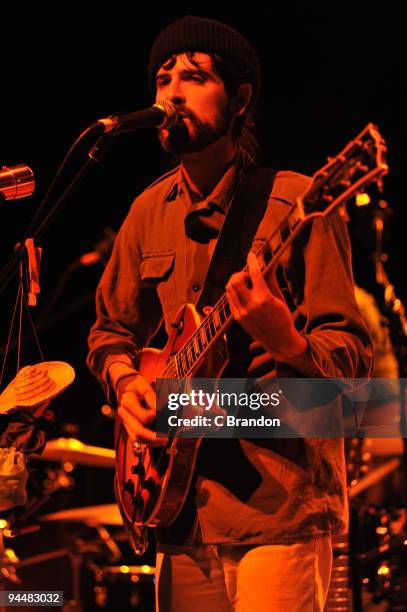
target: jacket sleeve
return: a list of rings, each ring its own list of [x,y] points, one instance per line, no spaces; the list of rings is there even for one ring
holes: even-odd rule
[[[355,300],[350,243],[345,222],[337,211],[328,216],[315,219],[293,244],[289,261],[284,274],[295,309],[293,314],[296,326],[308,342],[308,353],[298,362],[294,360],[287,364],[281,363],[277,364],[277,376],[285,376],[287,370],[293,370],[302,376],[311,377],[357,378],[368,376],[372,368],[372,350],[370,337]]]
[[[136,198],[116,238],[112,254],[102,276],[96,291],[96,320],[90,331],[88,339],[88,348],[87,365],[101,383],[109,401],[112,397],[107,374],[109,366],[123,355],[127,355],[134,364],[137,354],[147,343],[157,330],[162,319],[162,310],[154,284],[141,278],[140,267],[142,261],[141,238],[143,220]]]

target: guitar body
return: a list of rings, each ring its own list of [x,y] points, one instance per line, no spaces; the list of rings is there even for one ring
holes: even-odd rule
[[[155,448],[142,444],[135,450],[120,417],[116,414],[115,433],[116,464],[115,493],[123,518],[128,526],[149,527],[165,527],[173,522],[181,510],[190,487],[201,438],[172,437],[166,446]],[[171,356],[177,353],[180,349],[199,327],[202,321],[194,306],[187,303],[179,310],[166,346],[163,350],[148,348],[142,350],[139,355],[138,369],[153,387],[157,378],[165,378],[165,372]],[[202,360],[197,363],[192,375],[200,377],[218,377],[227,363],[226,354],[223,343],[217,342]]]

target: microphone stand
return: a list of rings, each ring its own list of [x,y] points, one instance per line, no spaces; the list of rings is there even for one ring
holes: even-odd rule
[[[94,164],[102,160],[111,144],[113,138],[102,135],[98,139],[89,150],[87,158],[85,162],[76,174],[60,197],[57,200],[54,206],[46,216],[31,236],[35,245],[37,238],[43,235],[58,213],[62,208],[68,199],[73,193],[89,170]],[[4,280],[0,288],[0,291],[5,288],[19,270],[21,258],[25,250],[25,239],[17,247],[13,256],[7,267]],[[74,596],[77,603],[76,610],[82,610],[79,598],[79,566],[77,563],[77,556],[71,558],[72,563],[74,582]],[[43,499],[38,499],[32,500],[32,503],[24,514],[24,518],[30,515],[50,497],[46,495]],[[4,528],[0,525],[0,566],[5,557],[3,535]],[[36,529],[31,526],[26,529],[21,529],[21,534]],[[7,609],[0,602],[0,612]],[[58,551],[56,556],[60,556],[65,553],[65,549],[62,552]],[[11,530],[11,535],[17,535],[20,533],[17,529],[14,534]],[[2,571],[0,571],[0,580],[4,577]],[[0,192],[0,200],[3,199]],[[13,522],[13,517],[10,522]]]

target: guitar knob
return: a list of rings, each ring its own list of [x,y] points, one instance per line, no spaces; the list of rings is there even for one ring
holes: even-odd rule
[[[137,509],[143,508],[144,505],[144,501],[141,494],[139,493],[135,495],[133,495],[131,502],[133,506]]]
[[[131,494],[132,496],[134,493],[134,482],[130,479],[128,479],[125,483],[123,487],[123,490]]]
[[[151,477],[150,477],[145,480],[144,480],[142,484],[142,488],[143,488],[149,491],[149,492],[153,492],[155,490],[156,486],[156,484],[153,478]]]
[[[131,469],[132,474],[138,475],[140,478],[144,478],[145,474],[145,469],[143,464],[141,463],[132,466]]]

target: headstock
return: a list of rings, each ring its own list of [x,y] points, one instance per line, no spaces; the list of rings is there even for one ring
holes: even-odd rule
[[[336,156],[328,159],[327,164],[314,174],[312,184],[305,194],[299,200],[299,204],[303,209],[306,216],[325,216],[336,208],[344,205],[353,196],[363,193],[365,187],[374,182],[381,188],[381,179],[388,171],[388,166],[386,160],[386,144],[378,129],[373,123],[369,123],[355,139],[349,142],[343,150]]]

